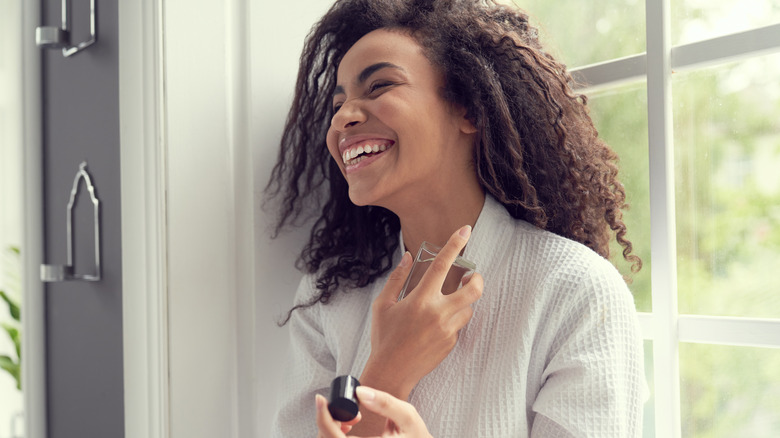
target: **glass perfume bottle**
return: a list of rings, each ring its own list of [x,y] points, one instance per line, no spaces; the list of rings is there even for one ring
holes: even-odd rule
[[[413,262],[412,268],[399,295],[398,302],[408,295],[417,285],[441,249],[440,247],[424,241],[421,245]],[[452,293],[462,286],[462,279],[476,270],[476,264],[458,255],[450,268],[442,287],[442,293],[446,295]]]

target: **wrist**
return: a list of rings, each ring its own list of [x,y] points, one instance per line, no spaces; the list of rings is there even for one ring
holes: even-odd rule
[[[403,401],[407,401],[412,390],[417,382],[404,382],[404,378],[386,370],[382,370],[377,366],[372,364],[370,359],[359,379],[361,385],[380,390],[386,392]]]

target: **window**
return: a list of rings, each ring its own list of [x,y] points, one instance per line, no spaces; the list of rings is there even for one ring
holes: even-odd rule
[[[780,261],[780,0],[647,0],[612,0],[599,2],[516,0],[540,27],[543,40],[586,86],[582,91],[590,97],[591,114],[601,135],[620,154],[622,181],[628,190],[630,209],[626,214],[629,236],[646,265],[631,284],[644,330],[646,371],[652,395],[646,407],[645,437],[772,437],[780,433]],[[628,269],[615,259],[620,270]]]

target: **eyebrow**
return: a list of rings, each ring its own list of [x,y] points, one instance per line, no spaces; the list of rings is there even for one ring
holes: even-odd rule
[[[372,74],[379,70],[386,68],[391,68],[396,69],[402,71],[406,71],[401,67],[389,62],[378,62],[367,67],[362,70],[358,76],[356,82],[360,84],[364,83]],[[334,95],[342,94],[346,93],[344,89],[341,85],[337,85],[334,90]]]

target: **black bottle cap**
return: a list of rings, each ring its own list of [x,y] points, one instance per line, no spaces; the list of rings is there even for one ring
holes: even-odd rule
[[[328,407],[332,417],[336,420],[344,422],[352,420],[357,416],[359,408],[358,400],[355,391],[360,384],[357,379],[348,375],[338,377],[332,381],[329,403]]]

